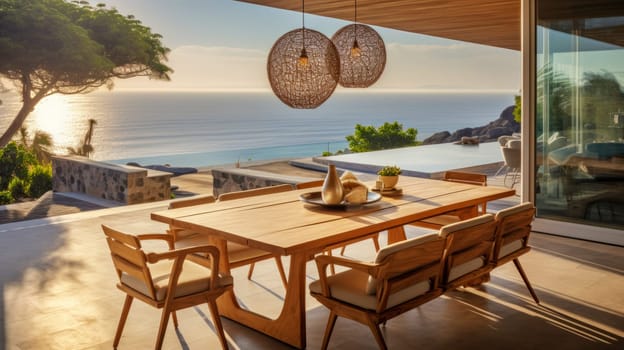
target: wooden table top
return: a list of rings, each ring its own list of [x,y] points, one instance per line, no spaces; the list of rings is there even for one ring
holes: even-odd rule
[[[224,239],[269,251],[281,255],[289,255],[298,251],[320,252],[326,247],[364,235],[407,224],[414,221],[451,210],[473,206],[480,203],[514,195],[515,191],[507,188],[491,186],[485,187],[419,178],[402,176],[398,187],[402,188],[403,195],[395,197],[384,196],[380,201],[371,204],[343,209],[330,209],[302,202],[298,197],[303,193],[320,191],[320,188],[298,190],[247,198],[155,212],[151,214],[152,219],[172,225],[200,232],[214,234]],[[374,183],[367,183],[371,188]]]

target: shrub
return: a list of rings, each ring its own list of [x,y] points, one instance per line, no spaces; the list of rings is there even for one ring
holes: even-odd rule
[[[386,122],[381,126],[377,128],[373,126],[364,126],[360,124],[356,124],[354,134],[345,137],[349,143],[349,149],[354,152],[363,152],[404,147],[417,145],[416,138],[417,134],[417,130],[413,128],[409,128],[403,131],[403,125],[396,121],[392,123]]]
[[[34,198],[38,198],[46,192],[52,189],[52,170],[50,165],[37,165],[32,167],[29,171],[28,179],[30,183],[29,188],[29,193],[30,197]]]
[[[14,142],[10,142],[5,148],[0,148],[0,190],[6,190],[11,179],[15,177],[23,179],[27,178],[29,166],[36,164],[36,159],[32,153],[25,149],[22,145],[18,145]]]
[[[10,180],[8,187],[8,191],[12,194],[13,199],[17,199],[21,198],[26,197],[27,193],[28,193],[27,188],[27,183],[22,179],[15,177]]]
[[[9,204],[13,202],[13,198],[10,191],[0,191],[0,205]]]

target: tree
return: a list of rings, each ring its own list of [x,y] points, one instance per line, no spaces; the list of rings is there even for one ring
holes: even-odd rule
[[[4,147],[23,124],[29,114],[42,99],[55,93],[68,94],[87,93],[105,85],[111,90],[114,78],[129,78],[139,76],[168,80],[172,70],[163,63],[169,50],[161,42],[161,37],[132,16],[124,16],[114,9],[109,9],[99,3],[94,9],[85,1],[68,2],[64,0],[0,0],[0,78],[10,79],[21,93],[22,106],[4,134],[0,138],[0,147]]]
[[[83,140],[81,145],[75,148],[71,147],[67,148],[69,154],[83,156],[88,158],[92,152],[93,154],[94,149],[91,143],[94,127],[97,123],[95,119],[90,118],[88,121],[89,123],[88,129]]]
[[[50,158],[52,154],[51,148],[53,147],[53,141],[51,136],[49,133],[37,130],[31,140],[30,139],[28,131],[25,127],[21,127],[19,131],[19,135],[18,144],[22,145],[23,147],[34,155],[40,163],[45,164],[50,163]]]
[[[521,123],[522,116],[521,107],[521,96],[519,95],[515,95],[514,97],[514,101],[515,103],[513,112],[514,119],[517,123]]]
[[[403,132],[403,125],[396,121],[393,123],[386,122],[378,128],[371,126],[364,126],[360,124],[355,125],[355,134],[346,136],[346,138],[349,143],[349,149],[354,152],[364,152],[378,150],[397,148],[402,147],[416,145],[416,140],[417,130],[413,128],[409,128]]]

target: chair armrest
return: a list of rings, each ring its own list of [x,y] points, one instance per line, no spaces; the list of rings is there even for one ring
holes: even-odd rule
[[[378,264],[356,260],[354,260],[336,256],[321,255],[315,258],[315,260],[318,269],[322,292],[324,296],[329,296],[329,288],[327,284],[327,266],[331,264],[343,266],[364,272],[370,275],[375,275],[378,269]]]
[[[184,248],[171,250],[160,253],[148,253],[146,256],[148,262],[152,264],[165,259],[175,259],[171,273],[171,276],[175,276],[175,284],[177,284],[177,279],[181,271],[184,261],[189,254],[206,253],[210,259],[210,264],[207,268],[211,270],[211,276],[210,280],[211,286],[216,285],[216,280],[219,274],[219,264],[220,252],[215,246],[207,245],[203,245],[201,246],[195,246]]]
[[[139,240],[143,241],[144,240],[163,240],[167,241],[168,246],[170,250],[174,250],[174,237],[169,234],[155,233],[153,234],[141,234],[136,236]]]

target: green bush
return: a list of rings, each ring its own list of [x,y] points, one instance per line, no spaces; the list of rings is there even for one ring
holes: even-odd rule
[[[377,128],[373,126],[364,126],[360,124],[355,125],[355,134],[346,136],[351,151],[356,152],[363,152],[404,147],[409,146],[417,145],[416,139],[417,131],[414,127],[403,131],[403,125],[396,121],[393,123],[386,122],[381,126]]]
[[[10,180],[8,187],[8,190],[11,194],[14,199],[18,199],[20,198],[27,197],[26,196],[28,192],[27,187],[27,183],[22,179],[15,177]]]
[[[9,204],[13,202],[13,198],[10,191],[0,191],[0,205],[2,205]]]
[[[46,192],[52,189],[52,170],[50,165],[38,165],[31,167],[28,174],[28,178],[30,183],[29,188],[29,193],[30,197],[34,198],[38,198]]]
[[[17,145],[15,142],[11,142],[3,148],[0,148],[0,190],[6,190],[11,179],[15,177],[22,179],[26,179],[28,175],[28,170],[30,166],[37,164],[36,157],[21,145]]]

